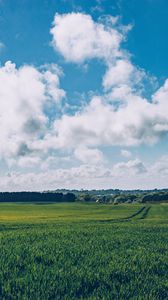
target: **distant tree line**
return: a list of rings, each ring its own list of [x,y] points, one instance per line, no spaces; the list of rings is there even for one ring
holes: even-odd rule
[[[130,193],[122,191],[119,193],[109,194],[105,193],[104,195],[100,193],[101,194],[95,195],[89,192],[89,191],[78,194],[77,199],[82,202],[93,202],[109,204],[108,203],[114,204],[127,203],[137,203],[164,202],[168,202],[168,191],[164,191],[154,190],[152,192],[150,191],[141,191],[140,193],[136,191]]]
[[[143,203],[148,202],[164,202],[168,201],[168,192],[156,192],[158,193],[153,193],[144,195],[143,199],[142,200]]]
[[[73,202],[77,201],[84,202],[93,202],[110,204],[131,203],[136,203],[157,202],[168,202],[168,190],[139,191],[135,190],[130,192],[126,191],[114,190],[103,190],[97,191],[97,195],[95,190],[89,191],[74,191],[62,190],[61,192],[57,191],[35,192],[0,192],[0,202],[60,202],[58,203],[65,202]]]
[[[0,202],[73,202],[77,199],[76,198],[75,194],[68,192],[65,194],[61,193],[43,192],[0,192]]]
[[[134,194],[135,195],[142,194],[140,195],[155,193],[168,193],[168,189],[161,189],[143,190],[138,189],[132,190],[128,190],[112,189],[108,189],[94,190],[96,189],[90,190],[80,190],[70,189],[72,190],[64,189],[56,189],[58,190],[46,191],[49,192],[54,192],[54,193],[58,192],[61,193],[59,192],[66,194],[64,193],[70,192],[74,193],[76,196],[81,195],[88,194],[94,196],[101,196],[118,195],[125,194],[129,195]]]

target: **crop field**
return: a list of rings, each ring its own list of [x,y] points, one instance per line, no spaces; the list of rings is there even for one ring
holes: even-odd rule
[[[42,203],[32,203],[28,204],[20,203],[22,204],[14,203],[0,203],[0,224],[3,223],[13,222],[16,223],[25,223],[27,222],[32,223],[37,223],[48,222],[46,223],[55,222],[63,222],[68,221],[73,222],[82,221],[107,220],[115,219],[126,218],[135,213],[143,206],[139,205],[125,205],[115,206],[102,204],[88,203],[89,204],[83,203],[58,203],[54,204]]]
[[[57,299],[71,300],[76,299],[105,299],[168,299],[168,204],[158,204],[145,205],[135,204],[110,205],[90,203],[34,204],[21,204],[0,203],[0,299],[34,300]]]

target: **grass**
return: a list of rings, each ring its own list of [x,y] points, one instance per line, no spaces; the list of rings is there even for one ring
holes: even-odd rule
[[[36,205],[38,204],[0,204],[0,299],[16,299],[21,300],[28,299],[33,300],[58,299],[96,299],[168,299],[168,263],[167,259],[168,251],[168,204],[144,206],[138,205],[120,205],[84,204],[75,203],[65,204]]]

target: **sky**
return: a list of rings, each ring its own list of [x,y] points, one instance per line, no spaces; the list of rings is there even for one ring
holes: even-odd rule
[[[90,1],[70,0],[0,0],[0,191],[44,190],[61,188],[74,189],[105,189],[109,188],[138,189],[167,188],[168,176],[168,47],[168,4],[167,0],[94,0]]]

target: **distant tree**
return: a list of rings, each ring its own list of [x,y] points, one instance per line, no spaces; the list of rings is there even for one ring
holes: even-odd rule
[[[84,201],[88,202],[92,201],[92,196],[87,193],[88,194],[84,194]]]
[[[64,201],[67,202],[75,202],[76,198],[75,194],[74,194],[70,192],[66,193],[63,197]]]

